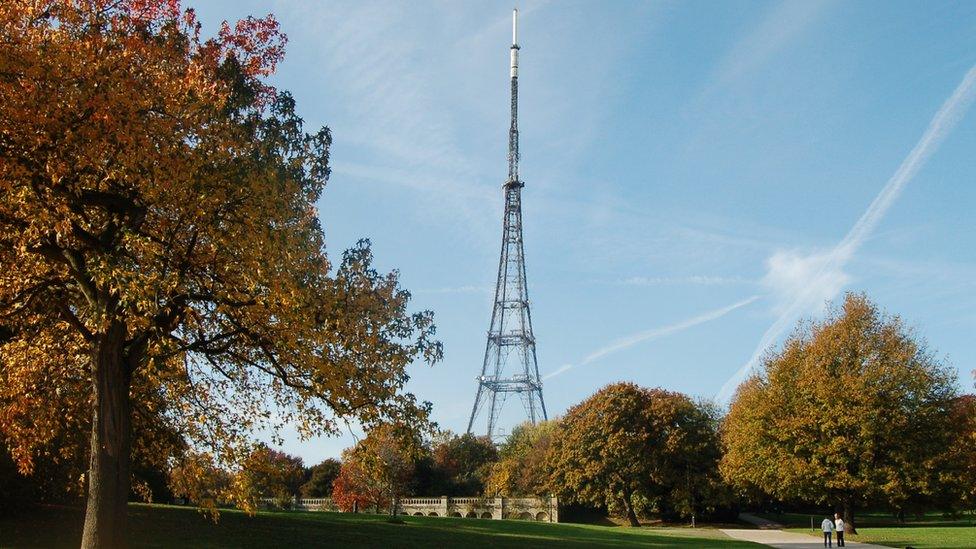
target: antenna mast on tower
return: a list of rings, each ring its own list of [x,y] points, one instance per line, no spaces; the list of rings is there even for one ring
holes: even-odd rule
[[[519,179],[518,88],[518,9],[513,11],[513,38],[510,50],[511,108],[508,160],[508,177],[504,185],[505,203],[502,242],[493,309],[482,369],[467,432],[471,433],[481,410],[487,405],[489,409],[486,435],[494,439],[498,436],[499,415],[508,395],[517,394],[520,398],[529,421],[533,423],[547,418],[537,363],[535,339],[533,334],[526,281],[522,229],[521,190],[525,183]]]

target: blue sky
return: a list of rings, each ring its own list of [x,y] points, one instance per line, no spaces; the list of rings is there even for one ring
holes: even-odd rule
[[[976,4],[941,2],[565,2],[520,2],[520,114],[525,248],[539,363],[549,415],[555,416],[609,382],[627,380],[713,399],[769,343],[781,341],[799,318],[814,316],[846,290],[865,291],[888,311],[899,314],[960,372],[960,385],[972,391],[976,354],[976,219],[976,113],[967,111],[976,92]],[[194,3],[209,33],[223,20],[275,12],[289,38],[288,54],[273,82],[293,93],[310,130],[326,124],[334,131],[333,176],[319,207],[332,257],[363,237],[371,238],[380,268],[401,270],[403,285],[414,293],[414,309],[434,309],[446,359],[432,368],[418,364],[411,369],[410,391],[434,404],[434,419],[447,429],[465,430],[482,361],[499,250],[508,125],[508,54],[511,4],[502,2],[348,2],[209,0]],[[337,454],[354,439],[350,435],[302,442],[289,435],[284,448],[312,463]],[[515,402],[505,420],[515,423]]]

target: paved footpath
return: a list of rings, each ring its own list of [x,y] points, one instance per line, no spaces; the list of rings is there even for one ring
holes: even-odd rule
[[[724,533],[735,539],[759,543],[781,549],[819,549],[823,547],[823,538],[810,535],[781,531],[782,525],[754,515],[743,513],[738,518],[755,525],[760,529],[722,529]],[[846,541],[845,547],[868,549],[888,549],[881,546],[851,541]],[[836,540],[834,540],[834,547],[836,547]]]
[[[724,529],[720,531],[735,539],[754,542],[781,549],[819,549],[824,547],[822,537],[818,538],[810,535],[767,529]],[[846,541],[845,546],[853,548],[868,549],[890,549],[881,546],[851,541]]]

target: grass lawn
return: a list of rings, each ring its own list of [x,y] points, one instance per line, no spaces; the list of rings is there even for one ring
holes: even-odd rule
[[[918,549],[971,549],[976,548],[976,526],[959,526],[937,527],[907,525],[900,527],[858,527],[859,535],[849,535],[845,537],[849,540],[901,548],[909,546]],[[803,529],[790,528],[789,531],[811,534],[809,528]],[[821,534],[816,533],[816,538],[822,539]]]
[[[523,547],[529,544],[542,547],[643,547],[732,548],[763,547],[755,544],[733,540],[717,530],[706,528],[629,528],[585,525],[425,517],[403,517],[405,524],[388,524],[382,516],[311,512],[262,512],[252,517],[238,511],[223,511],[217,525],[190,507],[130,505],[131,542],[134,547],[343,547],[480,547]],[[17,516],[0,518],[0,547],[78,547],[84,513],[80,509],[39,508],[21,513]]]
[[[856,516],[859,535],[848,535],[847,539],[894,547],[904,547],[909,546],[921,549],[969,549],[976,548],[976,515],[967,514],[957,519],[947,518],[939,514],[928,514],[922,517],[913,517],[902,524],[889,514],[875,513],[866,513]],[[788,531],[810,534],[810,514],[783,513],[785,514],[762,514],[763,517],[788,526]],[[819,531],[819,523],[823,517],[815,515],[815,525]],[[821,534],[817,530],[814,534],[819,538]]]

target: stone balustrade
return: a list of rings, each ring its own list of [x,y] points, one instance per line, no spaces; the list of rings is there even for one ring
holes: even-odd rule
[[[491,497],[423,497],[401,498],[398,509],[401,514],[417,516],[477,518],[488,519],[515,519],[548,522],[559,522],[558,499],[554,497],[533,497],[513,498]],[[324,511],[341,512],[330,498],[302,498],[293,500],[290,505],[292,509],[312,511]],[[272,498],[264,498],[261,503],[267,507],[275,507],[279,506]],[[365,508],[360,512],[369,512]]]

